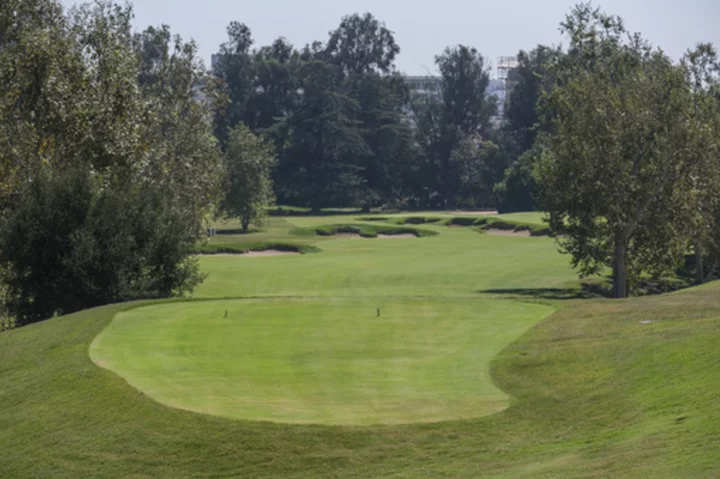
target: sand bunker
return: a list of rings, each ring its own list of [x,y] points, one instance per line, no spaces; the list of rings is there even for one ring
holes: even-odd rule
[[[513,237],[531,237],[531,232],[527,230],[521,231],[506,230],[496,229],[489,229],[485,231],[490,235],[500,236]]]
[[[417,238],[417,236],[413,234],[407,233],[405,234],[396,234],[392,235],[384,234],[378,234],[377,238],[382,239],[402,239]]]
[[[204,254],[200,255],[201,256],[226,257],[269,257],[276,256],[297,255],[301,254],[298,252],[269,249],[270,250],[256,251],[249,251],[233,253]]]
[[[332,237],[337,238],[362,238],[360,234],[356,233],[337,233],[333,235],[332,236]]]
[[[356,233],[339,233],[331,236],[337,238],[341,238],[380,239],[400,239],[417,238],[417,236],[413,234],[409,233],[397,234],[378,234],[377,237],[364,237]]]
[[[270,249],[271,250],[255,251],[248,251],[241,256],[250,257],[261,257],[278,256],[295,255],[299,255],[299,252],[287,251],[276,250]]]
[[[462,216],[466,215],[471,216],[496,216],[499,214],[498,211],[454,211],[448,213],[452,215]]]

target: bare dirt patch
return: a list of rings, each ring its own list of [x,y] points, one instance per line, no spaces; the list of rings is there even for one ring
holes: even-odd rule
[[[403,234],[397,234],[393,235],[383,234],[378,234],[377,238],[382,239],[408,239],[413,238],[411,239],[417,238],[417,236],[413,234],[407,233]]]
[[[526,230],[522,231],[503,230],[499,229],[489,229],[485,231],[490,235],[500,236],[513,237],[531,237],[531,232]]]

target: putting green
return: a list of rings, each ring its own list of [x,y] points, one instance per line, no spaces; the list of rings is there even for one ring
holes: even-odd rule
[[[140,308],[119,314],[91,345],[90,356],[98,364],[124,377],[130,384],[161,403],[178,408],[239,419],[294,423],[359,425],[431,422],[477,417],[498,412],[508,405],[509,397],[493,385],[488,372],[491,358],[553,310],[546,306],[501,300],[351,299],[309,299],[232,300],[166,304]],[[378,306],[382,317],[375,317]]]

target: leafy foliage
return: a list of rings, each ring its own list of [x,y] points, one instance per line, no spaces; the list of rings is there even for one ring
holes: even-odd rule
[[[222,210],[230,217],[239,217],[243,228],[246,232],[251,223],[261,226],[266,214],[265,206],[273,202],[273,195],[270,174],[276,160],[274,150],[257,137],[245,125],[239,125],[230,131],[226,153],[228,177],[224,200],[221,205]]]
[[[494,182],[500,179],[483,181],[479,172],[488,165],[487,159],[492,156],[494,146],[484,141],[483,136],[487,134],[490,120],[496,109],[495,99],[486,97],[485,93],[489,83],[489,75],[485,67],[484,58],[473,48],[462,45],[453,48],[449,48],[436,58],[436,63],[441,73],[441,85],[439,95],[428,95],[416,100],[413,106],[417,120],[416,135],[424,155],[419,171],[425,195],[425,206],[433,207],[454,208],[465,201],[470,206],[477,206],[478,198],[487,205]]]
[[[204,218],[216,205],[223,165],[208,121],[214,105],[212,80],[206,77],[193,44],[171,36],[168,27],[151,28],[135,36],[131,30],[132,9],[106,0],[75,7],[66,16],[57,3],[41,0],[32,2],[4,2],[0,8],[0,24],[7,27],[0,39],[0,74],[5,87],[0,95],[0,218],[3,223],[2,268],[9,287],[8,307],[24,322],[44,319],[55,311],[69,312],[89,306],[137,296],[166,296],[190,290],[199,280],[197,268],[189,258],[190,246],[199,236]],[[122,260],[116,254],[131,255]]]
[[[538,168],[543,204],[548,212],[553,230],[565,233],[560,245],[572,256],[574,265],[585,275],[596,274],[606,267],[612,267],[615,297],[626,297],[628,285],[632,287],[644,273],[657,275],[674,268],[684,254],[685,246],[683,205],[686,201],[693,160],[687,153],[689,90],[682,70],[659,51],[654,51],[638,36],[628,36],[620,19],[605,15],[588,4],[576,7],[563,25],[571,40],[568,54],[554,66],[557,81],[547,97],[548,117],[552,127],[548,150],[543,155]]]
[[[73,169],[59,172],[45,170],[21,191],[0,229],[0,262],[4,267],[3,279],[8,288],[8,310],[23,324],[45,319],[56,313],[68,313],[94,306],[142,297],[164,297],[192,290],[201,280],[194,259],[188,256],[194,245],[194,225],[192,220],[171,207],[164,196],[152,190],[132,188],[125,190],[104,189],[86,170]]]

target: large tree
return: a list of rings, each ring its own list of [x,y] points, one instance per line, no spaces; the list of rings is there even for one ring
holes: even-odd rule
[[[248,230],[250,224],[261,225],[265,217],[266,208],[274,199],[271,177],[271,171],[276,161],[274,149],[252,133],[246,125],[238,125],[230,131],[225,154],[227,166],[227,177],[224,198],[221,205],[223,212],[230,217],[240,218],[243,230]]]
[[[298,52],[284,38],[279,38],[270,45],[262,47],[254,53],[253,59],[256,76],[254,82],[253,93],[248,102],[248,125],[253,127],[255,133],[272,136],[277,146],[282,147],[283,137],[273,136],[273,127],[289,115],[297,106],[301,96],[299,92],[299,80],[297,71],[301,64]]]
[[[287,139],[287,146],[281,151],[277,177],[281,178],[284,198],[310,206],[314,212],[319,212],[322,207],[357,204],[363,186],[358,159],[369,154],[369,150],[362,136],[357,118],[359,109],[358,103],[341,91],[342,73],[338,67],[330,63],[314,59],[314,55],[306,53],[307,57],[298,73],[303,94],[298,107],[278,127]]]
[[[225,145],[230,129],[241,123],[248,125],[251,129],[255,128],[255,114],[250,105],[251,100],[255,93],[256,83],[256,65],[254,61],[252,47],[254,42],[251,31],[245,24],[234,21],[227,26],[228,40],[220,45],[219,51],[213,73],[222,83],[222,88],[228,100],[224,108],[219,109],[215,118],[215,133],[221,144]]]
[[[0,262],[15,314],[23,321],[43,320],[48,314],[133,297],[143,291],[152,295],[178,294],[191,288],[199,277],[196,263],[188,256],[201,231],[204,216],[215,208],[223,166],[210,128],[211,102],[198,101],[205,79],[194,44],[171,38],[164,26],[134,37],[131,28],[132,9],[104,1],[78,6],[65,15],[57,3],[39,0],[30,2],[1,3],[0,24],[7,28],[0,37],[0,74],[6,87],[0,93],[0,178],[2,193]],[[126,268],[114,262],[117,257],[110,247],[127,254]],[[94,257],[103,265],[87,264]],[[54,277],[39,279],[48,270]],[[61,302],[66,293],[74,298]]]
[[[691,191],[687,204],[688,208],[687,215],[690,221],[689,230],[695,255],[696,283],[703,283],[706,278],[705,257],[710,254],[716,262],[720,251],[720,81],[720,62],[715,48],[710,44],[699,44],[685,55],[683,63],[692,92],[691,110],[688,121],[690,133],[688,153],[694,158],[695,170],[691,177]]]
[[[359,201],[365,209],[390,201],[401,195],[403,172],[407,167],[411,141],[411,133],[403,110],[409,101],[408,90],[403,78],[395,69],[394,59],[400,50],[391,31],[371,14],[360,15],[356,14],[345,17],[337,29],[332,31],[322,56],[341,70],[343,78],[339,86],[342,93],[357,102],[359,108],[357,113],[358,125],[368,148],[354,163],[360,167],[359,173],[363,187],[358,196]]]
[[[473,48],[461,45],[446,50],[435,59],[441,74],[440,89],[437,95],[431,94],[420,97],[414,103],[417,139],[424,149],[426,161],[423,175],[426,188],[428,206],[455,207],[460,200],[459,195],[464,186],[463,179],[471,178],[466,169],[472,162],[454,160],[461,157],[468,158],[468,146],[473,145],[479,150],[487,138],[490,128],[490,121],[496,110],[496,98],[485,96],[489,82],[489,74],[482,56]],[[472,154],[476,163],[484,156]],[[493,183],[488,180],[490,190]]]
[[[554,66],[555,85],[547,97],[548,117],[552,133],[538,169],[543,204],[549,213],[552,230],[563,236],[558,240],[583,275],[595,274],[607,267],[612,267],[614,297],[625,297],[643,273],[657,273],[675,266],[685,250],[683,205],[687,197],[692,160],[686,153],[689,89],[682,70],[659,51],[653,50],[636,35],[628,35],[620,18],[606,15],[586,3],[574,8],[563,24],[563,30],[570,37],[569,53]]]
[[[331,33],[325,49],[325,54],[348,75],[364,75],[370,73],[390,73],[395,70],[394,61],[400,49],[395,41],[393,33],[381,22],[369,13],[363,15],[355,14],[344,17],[339,27]]]
[[[520,51],[517,56],[518,66],[510,72],[509,82],[512,86],[507,101],[507,107],[505,111],[506,127],[512,134],[516,143],[517,150],[519,155],[532,148],[538,131],[541,129],[538,104],[543,92],[551,86],[551,77],[548,73],[548,68],[559,53],[557,50],[541,45],[528,52]]]

